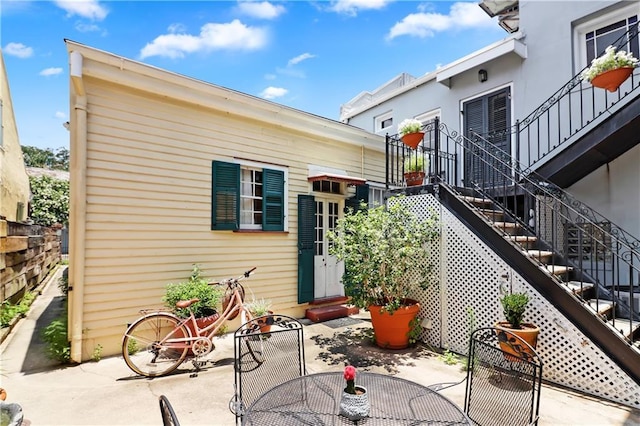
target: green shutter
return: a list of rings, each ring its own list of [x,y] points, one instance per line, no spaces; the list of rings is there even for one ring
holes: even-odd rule
[[[298,195],[298,303],[304,303],[313,301],[314,297],[314,255],[315,233],[315,201],[313,196],[307,195]]]
[[[350,208],[356,211],[360,209],[360,204],[363,202],[368,204],[369,200],[369,185],[365,184],[357,185],[355,189],[356,189],[354,196],[345,200],[345,212]]]
[[[263,218],[262,229],[265,231],[284,231],[284,172],[279,170],[263,169]]]
[[[240,196],[240,166],[237,164],[217,161],[213,161],[212,166],[212,230],[237,230],[239,226]]]

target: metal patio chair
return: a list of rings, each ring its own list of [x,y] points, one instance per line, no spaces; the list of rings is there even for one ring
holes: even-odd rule
[[[295,318],[282,315],[273,314],[255,318],[242,325],[234,334],[234,361],[235,379],[234,386],[235,392],[229,404],[230,410],[236,415],[236,423],[240,422],[245,411],[258,397],[271,388],[287,381],[306,374],[304,351],[304,340],[302,324]]]
[[[466,382],[464,410],[468,417],[478,426],[504,426],[537,425],[539,416],[539,406],[543,364],[535,349],[518,336],[506,330],[493,327],[484,327],[474,331],[470,338],[466,378],[459,382],[434,384],[428,387],[437,391]]]
[[[180,424],[174,411],[169,401],[166,396],[162,395],[159,398],[159,404],[163,422],[163,426],[179,426]]]

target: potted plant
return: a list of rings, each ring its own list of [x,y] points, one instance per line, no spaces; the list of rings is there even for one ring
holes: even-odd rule
[[[347,417],[350,421],[358,421],[368,416],[370,411],[370,404],[368,398],[367,391],[365,387],[355,385],[356,371],[355,367],[349,365],[345,367],[343,375],[346,381],[347,386],[344,388],[340,402],[340,415]]]
[[[266,316],[265,319],[260,321],[260,328],[261,332],[269,332],[271,328],[273,321],[274,320],[269,316],[273,314],[271,301],[263,298],[261,299],[256,299],[254,298],[251,302],[245,303],[245,308],[249,311],[253,318],[261,317]]]
[[[171,283],[166,286],[166,292],[163,300],[167,306],[180,318],[187,318],[189,315],[189,309],[194,313],[198,327],[203,328],[214,322],[218,317],[216,310],[220,303],[222,298],[222,291],[215,286],[209,285],[207,280],[203,278],[199,266],[194,264],[191,275],[188,280],[178,283]],[[187,309],[176,308],[176,303],[181,300],[190,300],[197,299],[199,301],[193,304]]]
[[[534,349],[537,345],[537,340],[540,330],[537,326],[531,323],[527,323],[523,321],[525,311],[531,298],[525,293],[509,293],[500,298],[500,302],[502,306],[504,315],[506,320],[497,322],[494,326],[500,330],[506,330],[520,337]],[[499,338],[502,349],[509,353],[521,357],[523,353],[532,353],[527,347],[522,348],[519,343],[507,338]]]
[[[384,348],[399,349],[406,348],[409,344],[410,325],[420,309],[418,302],[411,298],[415,291],[426,288],[429,283],[432,267],[429,262],[430,243],[438,237],[438,225],[434,215],[424,220],[418,218],[410,209],[407,198],[400,196],[390,198],[388,205],[367,210],[365,205],[358,211],[351,210],[342,218],[338,220],[335,230],[328,232],[329,252],[345,263],[345,272],[343,279],[346,294],[357,307],[368,309],[371,314],[372,324],[377,345]]]
[[[409,156],[405,158],[404,165],[404,176],[407,186],[413,186],[420,185],[423,183],[425,175],[425,167],[429,164],[423,153],[419,155],[417,151],[413,151]]]
[[[622,82],[630,76],[634,68],[638,66],[638,59],[633,56],[632,52],[618,51],[616,53],[616,48],[610,45],[605,49],[605,53],[601,56],[594,59],[589,67],[582,72],[580,76],[582,80],[590,81],[593,86],[606,89],[612,92],[616,91]]]
[[[425,133],[421,131],[423,125],[419,120],[413,119],[405,119],[400,123],[398,127],[401,138],[404,143],[411,148],[415,149],[423,138]]]

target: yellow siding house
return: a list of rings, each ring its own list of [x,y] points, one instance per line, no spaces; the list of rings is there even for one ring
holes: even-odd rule
[[[235,276],[256,265],[258,271],[245,284],[257,298],[271,298],[276,312],[302,317],[311,301],[343,295],[340,265],[328,254],[324,236],[349,203],[381,194],[384,177],[384,139],[357,128],[144,64],[67,40],[70,63],[70,171],[71,175],[69,328],[73,361],[88,360],[97,346],[102,345],[104,355],[118,354],[124,328],[138,316],[139,309],[159,306],[167,283],[183,281],[190,275],[193,264],[198,264],[206,278],[217,279]]]

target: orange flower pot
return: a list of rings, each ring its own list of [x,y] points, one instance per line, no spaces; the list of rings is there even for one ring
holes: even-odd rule
[[[505,321],[500,321],[495,324],[495,328],[507,331],[519,337],[535,349],[537,345],[537,341],[540,330],[540,328],[533,324],[529,323],[521,323],[521,329],[511,328],[509,322]],[[523,345],[516,339],[512,338],[513,342],[504,341],[500,341],[500,346],[503,351],[516,356],[514,357],[505,356],[508,360],[513,361],[519,360],[522,356],[522,352],[533,356],[533,353],[530,348]]]
[[[412,149],[416,149],[419,144],[422,140],[424,136],[424,132],[418,132],[416,133],[412,133],[406,134],[403,136],[401,138],[404,144],[408,146]]]
[[[598,74],[598,75],[591,80],[591,84],[595,87],[602,88],[607,90],[611,92],[615,92],[618,88],[632,73],[634,68],[632,67],[623,67],[603,72],[604,73]]]
[[[420,309],[419,303],[416,300],[406,299],[407,306],[402,306],[392,314],[382,309],[382,306],[372,305],[368,307],[371,315],[371,319],[377,346],[390,349],[403,349],[409,347],[409,339],[410,323],[417,315]]]

